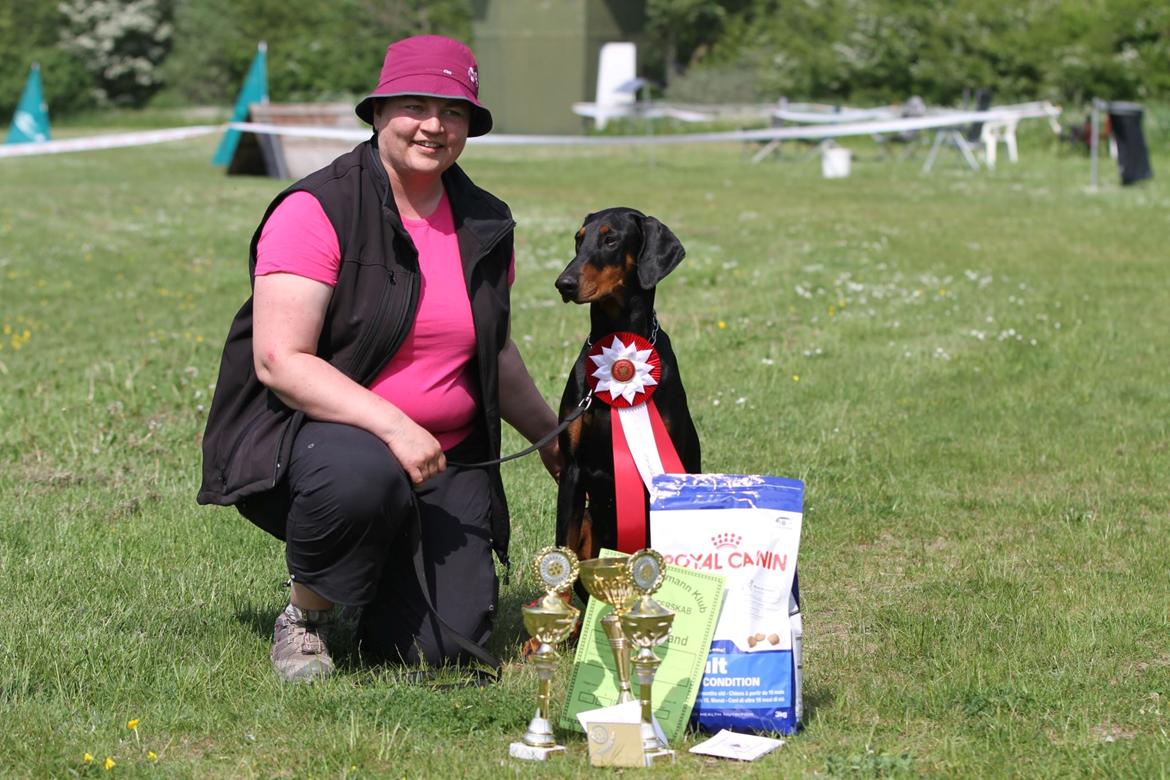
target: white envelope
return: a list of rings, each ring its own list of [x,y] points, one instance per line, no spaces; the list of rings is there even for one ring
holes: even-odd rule
[[[744,761],[753,761],[785,744],[783,740],[774,739],[750,734],[743,734],[724,729],[709,739],[692,747],[688,752]]]

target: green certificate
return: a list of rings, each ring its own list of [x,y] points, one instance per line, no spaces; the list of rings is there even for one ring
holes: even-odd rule
[[[676,614],[669,639],[654,650],[662,661],[655,677],[652,692],[654,714],[668,740],[675,741],[681,736],[689,718],[705,668],[708,653],[724,595],[724,578],[719,575],[667,565],[662,586],[651,597]],[[591,598],[586,609],[560,725],[566,729],[582,730],[576,715],[582,712],[616,704],[618,692],[613,653],[599,620],[612,609],[598,598]],[[600,557],[612,557],[618,553],[603,549]],[[639,692],[636,678],[631,681],[634,696]]]

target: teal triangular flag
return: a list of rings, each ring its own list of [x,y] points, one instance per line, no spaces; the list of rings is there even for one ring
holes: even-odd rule
[[[44,99],[39,65],[33,64],[8,132],[6,143],[13,144],[35,142],[42,142],[50,140],[50,129],[48,109]]]
[[[266,43],[261,41],[237,98],[230,122],[241,122],[247,119],[249,104],[268,101],[268,91],[266,57]],[[225,134],[212,159],[212,164],[224,166],[230,164],[240,138],[240,131],[229,129]]]

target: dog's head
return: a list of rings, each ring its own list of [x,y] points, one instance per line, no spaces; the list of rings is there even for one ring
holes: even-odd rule
[[[651,290],[680,263],[685,254],[684,248],[672,231],[656,219],[631,208],[620,207],[607,209],[589,214],[576,234],[576,255],[556,280],[555,284],[565,302],[594,303],[609,301],[622,305],[634,289]]]

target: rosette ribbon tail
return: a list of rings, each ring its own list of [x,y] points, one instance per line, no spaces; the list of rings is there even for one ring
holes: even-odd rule
[[[611,420],[614,460],[615,496],[617,523],[617,546],[619,551],[631,553],[648,546],[647,531],[647,498],[654,476],[665,473],[686,473],[652,398],[637,406],[614,408]]]
[[[586,380],[596,399],[612,407],[610,417],[613,449],[618,551],[631,553],[648,546],[647,498],[654,476],[665,473],[685,473],[680,460],[652,397],[661,379],[661,359],[651,342],[635,333],[617,332],[598,340],[587,355]]]

